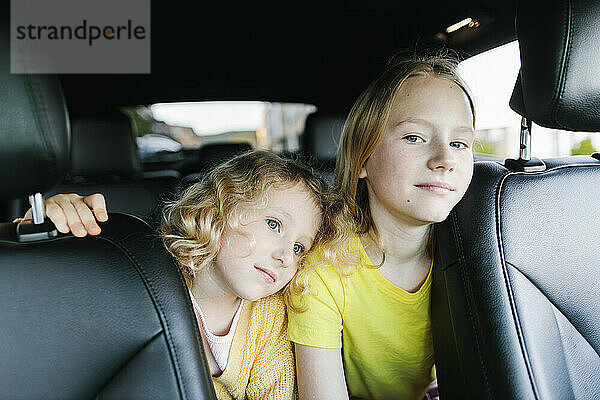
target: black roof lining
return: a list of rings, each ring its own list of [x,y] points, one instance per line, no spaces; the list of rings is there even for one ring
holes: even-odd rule
[[[151,39],[152,43],[152,74],[141,75],[65,75],[61,77],[71,112],[75,114],[127,105],[146,104],[162,101],[251,100],[301,102],[315,104],[321,109],[336,112],[346,112],[362,89],[398,51],[439,47],[445,43],[434,35],[466,15],[481,15],[490,21],[477,29],[460,32],[448,36],[445,45],[466,55],[472,55],[514,39],[514,1],[413,2],[382,0],[367,2],[354,0],[313,3],[278,2],[274,4],[249,2],[239,5],[225,3],[208,7],[205,2],[179,3],[153,1],[152,7]]]

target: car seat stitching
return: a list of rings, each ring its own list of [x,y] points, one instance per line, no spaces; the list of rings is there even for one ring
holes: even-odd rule
[[[517,271],[538,290],[540,294],[544,296],[544,297],[552,307],[554,313],[558,312],[561,315],[568,321],[570,322],[570,320],[560,309],[528,276],[516,266],[508,261],[506,265],[509,265]],[[600,356],[594,347],[587,339],[582,332],[577,329],[572,323],[573,327],[582,337],[596,352]]]
[[[102,399],[102,394],[113,379],[122,372],[125,367],[126,366],[146,348],[158,338],[161,334],[161,332],[158,332],[148,340],[136,351],[128,358],[114,374],[110,376],[99,391],[95,398],[96,399]]]
[[[591,160],[592,163],[582,163],[563,165],[557,166],[543,171],[531,172],[515,171],[510,174],[513,175],[531,175],[533,176],[546,174],[552,172],[559,171],[564,169],[577,168],[591,168],[596,167],[596,168],[600,167],[600,163],[595,160]]]
[[[564,314],[559,310],[550,302],[552,305],[551,309],[561,338],[561,343],[564,343],[562,339],[564,337],[562,329],[557,317],[557,312],[564,316]],[[565,356],[564,345],[563,348],[563,353],[565,361],[565,364],[567,364],[567,375],[570,383],[569,388],[571,389],[572,397],[570,398],[576,398],[573,388],[573,380],[571,379],[571,375],[566,355]],[[576,331],[582,336],[585,341],[589,344],[586,338],[571,324]],[[591,345],[589,346],[594,348]]]
[[[192,319],[194,324],[196,328],[193,333],[195,338],[198,345],[202,350],[202,355],[204,356],[202,340],[200,336],[200,329],[197,325],[197,319],[194,314],[194,316]],[[187,288],[187,283],[186,283],[182,273],[178,273],[177,275],[180,282],[181,286]],[[189,296],[185,296],[187,305],[189,310],[193,310],[193,307],[191,299]],[[160,235],[153,235],[155,239],[160,239],[161,243],[163,243]],[[206,369],[207,365],[203,365],[203,369]],[[205,370],[206,373],[210,375],[208,370]],[[185,387],[185,382],[184,385]]]
[[[157,305],[161,312],[161,317],[164,321],[167,329],[165,331],[167,337],[170,344],[169,348],[172,348],[178,377],[183,387],[183,397],[187,399],[187,394],[185,386],[185,380],[181,376],[179,361],[176,347],[172,341],[172,337],[170,329],[169,322],[163,309],[162,305],[156,296],[154,288],[151,281],[147,275],[144,269],[141,265],[137,260],[133,254],[129,253],[128,249],[124,248],[125,252],[129,254],[132,259],[140,268],[140,271],[146,280],[148,281],[148,285],[152,292],[152,296],[155,300]]]
[[[155,293],[155,291],[151,281],[148,277],[144,269],[134,256],[129,251],[123,244],[107,237],[96,237],[96,238],[108,241],[116,246],[124,252],[132,261],[138,272],[142,277],[145,284],[146,284],[152,300],[159,310],[161,325],[164,321],[163,329],[165,330],[165,335],[167,339],[169,350],[172,350],[174,359],[174,365],[178,381],[181,385],[183,390],[181,393],[183,398],[188,398],[185,385],[185,380],[182,379],[181,374],[177,351],[172,341],[169,324],[162,306]]]
[[[562,315],[566,320],[570,322],[570,321],[546,295],[536,286],[532,280],[515,265],[511,263],[507,262],[508,266],[509,265],[536,288],[540,294],[542,294],[548,302],[554,318],[556,326],[560,335],[561,339],[564,337],[563,332],[561,325],[558,321],[557,314]],[[580,334],[587,344],[595,350],[594,348],[581,332],[572,324],[571,325],[575,330],[575,331]],[[571,377],[570,373],[568,373],[568,378],[570,382],[569,388],[573,389],[573,381]],[[569,398],[576,398],[574,393],[571,389],[572,397]],[[567,359],[568,358],[564,357],[565,364],[567,364]],[[564,355],[564,347],[563,345],[563,357]],[[562,339],[561,344],[565,342]],[[566,371],[569,371],[568,367]]]
[[[485,386],[491,399],[494,398],[489,381],[487,368],[484,357],[482,355],[481,346],[474,317],[473,309],[470,298],[470,289],[471,287],[466,269],[466,262],[463,249],[462,240],[458,226],[458,222],[456,212],[452,211],[452,226],[456,240],[456,245],[459,252],[459,260],[458,264],[460,268],[460,274],[463,285],[464,296],[465,296],[469,318],[473,332],[473,336],[475,340],[477,351],[479,355],[479,361],[481,365],[481,368],[485,382]]]
[[[553,98],[554,99],[552,107],[552,118],[555,123],[563,129],[568,129],[558,121],[558,106],[559,100],[563,97],[566,84],[566,76],[568,68],[572,42],[573,20],[573,13],[571,1],[565,2],[566,12],[566,16],[564,17],[565,29],[565,35],[562,49],[565,49],[560,60],[560,74],[558,83]]]
[[[151,296],[153,303],[158,308],[161,324],[165,334],[169,350],[173,352],[174,364],[174,369],[179,383],[182,388],[178,387],[183,399],[188,399],[185,381],[182,379],[178,357],[176,348],[173,344],[168,321],[165,317],[165,313],[160,302],[158,300],[151,282],[141,265],[133,255],[122,243],[123,239],[119,241],[113,239],[105,236],[93,236],[89,239],[103,240],[115,245],[118,249],[124,252],[132,262],[136,270],[141,277],[143,282]],[[73,235],[65,235],[45,241],[49,242],[66,239],[73,238]],[[187,300],[189,308],[191,309],[191,301],[188,296]],[[180,283],[184,284],[183,278],[179,274]],[[14,243],[14,241],[0,241],[1,242],[5,242]],[[195,331],[194,333],[198,341],[199,339]],[[126,237],[130,237],[134,235],[129,235]]]
[[[498,240],[499,253],[501,261],[501,266],[506,288],[512,315],[514,320],[517,336],[532,389],[535,398],[539,399],[538,390],[534,378],[522,330],[520,321],[517,310],[511,283],[508,274],[505,257],[503,249],[504,246],[502,236],[500,205],[502,195],[502,191],[508,178],[514,174],[509,172],[502,176],[497,187],[496,198],[496,232]]]

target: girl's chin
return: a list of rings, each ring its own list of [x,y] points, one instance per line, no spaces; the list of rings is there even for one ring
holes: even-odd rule
[[[417,215],[415,219],[421,223],[423,225],[430,225],[436,223],[443,222],[448,216],[450,212],[449,210],[447,213],[443,213],[431,214],[418,216]]]
[[[262,292],[260,293],[245,293],[242,295],[238,294],[238,298],[239,297],[247,301],[251,301],[251,302],[259,300],[266,297],[270,296],[276,292],[271,293],[269,292]]]

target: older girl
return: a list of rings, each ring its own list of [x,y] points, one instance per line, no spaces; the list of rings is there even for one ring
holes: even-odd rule
[[[182,269],[188,285],[218,399],[290,399],[296,397],[294,363],[291,345],[287,337],[286,300],[289,296],[288,286],[305,257],[314,245],[327,246],[332,263],[336,260],[334,248],[343,248],[343,238],[349,236],[351,226],[345,223],[344,204],[322,181],[303,165],[267,152],[255,151],[237,157],[215,168],[205,179],[186,190],[178,200],[166,207],[164,222],[160,229],[166,246]],[[72,231],[79,236],[101,232],[91,212],[101,221],[107,218],[103,197],[97,194],[85,198],[75,195],[58,195],[46,200],[47,213],[61,232]]]
[[[300,272],[298,283],[311,288],[307,296],[297,295],[293,300],[304,305],[304,312],[289,311],[289,337],[295,342],[299,391],[301,399],[346,399],[350,396],[368,399],[421,399],[432,379],[433,355],[429,310],[432,261],[432,224],[444,220],[466,191],[472,175],[472,146],[474,138],[474,106],[466,86],[456,73],[455,63],[443,57],[409,59],[390,65],[360,96],[347,118],[338,152],[336,171],[336,188],[348,200],[353,211],[356,234],[349,242],[349,246],[360,254],[360,262],[353,267],[328,268],[324,259],[317,254],[309,260],[313,267]]]

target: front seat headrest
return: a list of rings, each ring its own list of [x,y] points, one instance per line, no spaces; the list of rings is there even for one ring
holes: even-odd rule
[[[252,146],[248,143],[243,142],[239,143],[222,143],[208,144],[201,147],[198,151],[197,155],[199,162],[199,167],[200,171],[207,171],[219,164],[231,158],[236,155],[252,150]]]
[[[335,160],[341,135],[345,121],[345,117],[340,115],[333,115],[316,113],[308,116],[306,121],[303,138],[305,149],[310,154],[313,159],[323,161]]]
[[[3,168],[0,192],[0,200],[10,200],[39,192],[45,192],[60,183],[68,167],[70,142],[70,132],[66,107],[60,84],[56,76],[32,74],[10,74],[10,68],[8,39],[3,33],[0,37],[0,109],[0,158],[9,168]]]
[[[137,148],[129,118],[121,113],[114,115],[72,119],[72,142],[70,176],[87,179],[108,176],[116,176],[127,179],[136,177],[140,172],[141,168]]]
[[[592,0],[552,0],[553,5],[544,5],[531,1],[519,1],[516,19],[516,27],[521,53],[521,71],[510,102],[511,109],[544,127],[576,131],[600,131],[600,61],[600,23],[600,2]]]

